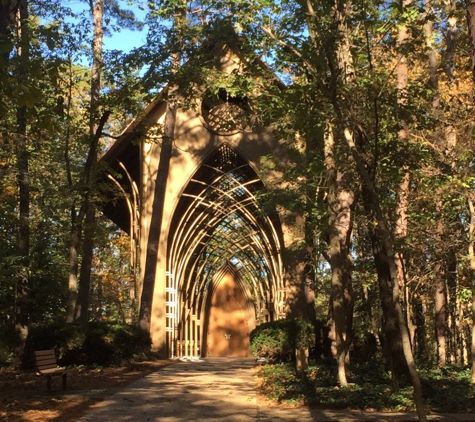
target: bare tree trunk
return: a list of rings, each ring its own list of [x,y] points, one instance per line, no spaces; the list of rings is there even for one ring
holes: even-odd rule
[[[443,368],[446,364],[447,352],[447,334],[448,330],[447,311],[447,282],[449,263],[451,251],[447,253],[445,249],[446,244],[445,237],[445,222],[439,218],[436,232],[437,238],[436,255],[440,260],[435,266],[435,321],[436,351],[438,366]],[[449,83],[453,84],[455,80],[454,67],[454,59],[456,43],[457,22],[455,14],[456,5],[454,0],[449,0],[446,4],[447,17],[445,38],[446,42],[444,65]],[[425,25],[425,34],[428,51],[429,67],[431,86],[433,90],[433,111],[436,117],[440,117],[439,104],[439,81],[437,71],[438,65],[437,52],[433,44],[433,21],[429,18]],[[450,124],[446,123],[444,128],[445,138],[445,144],[441,148],[450,152],[456,144],[456,129]],[[425,12],[429,17],[433,10],[431,0],[425,0]],[[443,203],[439,201],[436,205],[436,209],[439,215],[443,215]]]
[[[80,242],[80,228],[78,227],[78,223],[76,219],[76,211],[73,205],[71,212],[71,218],[72,222],[70,236],[69,263],[68,290],[68,295],[66,307],[66,322],[70,323],[74,321],[74,316],[77,300],[78,292],[77,287],[78,261],[78,250]]]
[[[286,307],[285,312],[288,317],[293,318],[304,318],[314,322],[316,317],[315,310],[315,293],[313,289],[313,285],[314,279],[312,266],[309,264],[310,260],[311,252],[303,248],[296,250],[287,249],[286,254],[286,264],[285,273],[287,289]]]
[[[475,0],[465,0],[468,32],[470,47],[470,51],[469,53],[471,62],[472,72],[472,79],[475,84]]]
[[[344,174],[338,170],[335,160],[335,146],[333,134],[333,128],[328,125],[325,137],[325,154],[326,180],[328,191],[327,197],[329,220],[329,248],[328,253],[330,266],[332,271],[330,336],[332,343],[332,353],[337,362],[339,383],[343,386],[347,386],[346,365],[351,339],[353,303],[352,295],[351,278],[352,263],[350,258],[352,221],[352,207],[354,200],[354,193],[348,189],[348,174]]]
[[[345,132],[347,142],[356,163],[358,172],[362,181],[364,182],[368,189],[368,196],[378,224],[381,235],[381,240],[387,256],[387,263],[389,267],[393,289],[392,295],[395,307],[399,328],[401,335],[404,355],[411,378],[412,382],[414,402],[416,406],[419,421],[427,421],[420,379],[416,367],[412,351],[406,322],[401,304],[400,292],[398,282],[398,271],[391,234],[381,209],[379,198],[374,185],[365,166],[365,162],[361,157],[355,144],[351,131],[347,129]]]
[[[457,28],[457,22],[456,9],[457,5],[455,0],[448,0],[446,3],[446,13],[447,17],[445,38],[446,44],[444,63],[445,70],[450,84],[454,84],[456,77],[454,71],[454,59],[456,50]]]
[[[77,284],[78,262],[79,233],[76,226],[77,220],[75,201],[73,200],[70,211],[70,217],[71,223],[70,234],[69,261],[68,284],[68,297],[66,315],[73,315],[74,310],[77,299]],[[67,122],[65,140],[64,158],[65,162],[68,185],[70,192],[73,192],[74,186],[72,175],[70,155],[71,129],[71,111],[72,97],[73,75],[73,68],[71,58],[69,58],[69,71],[68,92],[68,96],[66,112],[66,116]],[[67,317],[66,321],[71,323],[73,319]]]
[[[95,209],[93,205],[89,202],[88,203],[83,228],[84,237],[82,250],[83,250],[79,281],[78,298],[75,310],[75,320],[86,322],[89,320],[89,303],[91,283],[91,274],[93,255],[95,226],[96,222]]]
[[[100,323],[103,319],[103,310],[102,306],[103,298],[103,292],[102,277],[99,277],[97,285],[97,296],[95,306],[95,311],[94,320]]]
[[[139,321],[139,326],[145,330],[150,331],[151,316],[158,255],[158,251],[161,239],[162,224],[169,169],[173,146],[175,131],[177,107],[174,95],[176,87],[172,85],[168,89],[168,95],[159,161],[155,183],[149,232],[147,245],[142,292],[140,300]],[[173,73],[180,64],[181,57],[180,38],[174,38],[175,47],[172,56],[172,71]],[[186,18],[185,10],[182,6],[175,6],[175,20],[174,24],[177,29]]]
[[[95,210],[90,201],[91,191],[95,187],[96,179],[97,150],[103,127],[110,113],[104,113],[99,124],[96,123],[98,118],[98,104],[100,93],[101,80],[103,27],[104,0],[89,0],[88,3],[92,14],[94,31],[92,44],[93,62],[91,72],[91,103],[89,121],[90,132],[89,139],[89,149],[87,159],[82,178],[81,204],[78,216],[72,216],[71,244],[70,249],[70,267],[66,321],[71,322],[76,319],[84,321],[88,320],[89,296],[92,258],[93,252],[93,237],[95,222]],[[78,292],[78,262],[79,256],[78,251],[81,239],[83,235],[83,261],[81,266],[80,283]],[[85,216],[87,230],[83,233]],[[74,207],[72,211],[75,214]]]
[[[400,329],[396,307],[393,296],[393,282],[388,262],[388,257],[382,239],[383,234],[377,224],[376,226],[372,228],[371,238],[376,270],[378,275],[378,281],[383,314],[382,323],[383,339],[382,343],[384,356],[391,369],[392,378],[395,385],[398,386],[406,385],[409,377],[409,370],[404,355],[402,336]],[[367,210],[372,207],[369,197],[368,189],[364,183],[364,189],[365,205],[367,215],[373,220],[372,210]]]
[[[445,224],[443,220],[439,220],[437,224],[437,241],[440,245],[437,249],[437,254],[440,258],[440,262],[437,263],[434,269],[435,277],[435,324],[437,351],[437,355],[438,367],[443,367],[446,365],[447,351],[447,341],[446,337],[448,329],[447,312],[447,277],[449,276],[448,265],[448,261],[451,251],[448,252],[443,249],[445,245],[444,237],[445,231]],[[436,205],[436,209],[441,214],[443,204],[439,201]]]
[[[435,299],[435,326],[436,332],[437,352],[438,366],[443,368],[446,364],[446,357],[447,353],[446,348],[446,339],[447,323],[446,310],[447,302],[445,276],[446,274],[441,263],[435,266],[435,282],[436,286]]]
[[[472,293],[472,306],[471,349],[471,382],[475,384],[475,207],[471,195],[468,195],[467,200],[468,205],[470,214],[469,233],[469,246],[470,268],[471,285]]]
[[[395,241],[401,244],[406,236],[408,223],[407,213],[409,202],[410,176],[407,166],[403,164],[402,169],[403,173],[397,190],[396,221],[394,231],[394,235]],[[404,50],[409,39],[409,31],[406,25],[400,25],[398,33],[398,46],[400,50],[397,68],[397,76],[398,106],[403,107],[407,104],[408,90],[407,92],[408,82],[408,69],[407,58]],[[406,288],[406,281],[404,265],[404,258],[402,252],[395,250],[395,260],[397,271],[397,280],[398,286],[403,292]],[[399,118],[400,128],[398,134],[398,138],[401,146],[407,143],[409,135],[408,131],[407,122]],[[402,0],[401,4],[403,10],[411,4],[413,0]],[[407,309],[410,309],[411,305],[408,302]]]
[[[404,174],[401,181],[398,186],[396,212],[397,218],[394,230],[394,239],[400,244],[402,244],[407,234],[407,230],[408,222],[407,213],[409,201],[410,176],[406,167],[403,167]],[[404,264],[404,258],[402,252],[395,251],[395,259],[397,270],[397,282],[401,292],[407,292],[406,278]],[[399,139],[403,142],[407,140],[408,135],[406,129],[401,129],[399,135]],[[411,307],[411,295],[407,293],[406,297],[409,302],[405,304],[408,311]],[[406,312],[407,324],[409,326],[411,325],[410,316],[410,311]]]
[[[351,342],[353,315],[353,297],[351,276],[353,264],[351,253],[352,221],[353,205],[355,194],[351,187],[353,171],[350,166],[350,161],[341,148],[345,144],[344,131],[346,120],[344,103],[339,100],[337,93],[353,81],[354,77],[353,59],[351,53],[349,20],[352,8],[351,3],[335,0],[332,12],[335,33],[331,36],[325,33],[324,37],[328,37],[328,44],[325,51],[330,74],[330,82],[333,93],[330,99],[333,106],[334,122],[327,122],[324,151],[325,155],[326,180],[328,186],[329,248],[328,253],[330,266],[332,271],[332,283],[330,313],[330,331],[329,336],[332,341],[332,353],[337,362],[339,383],[343,386],[347,386],[346,365],[349,359],[349,349]],[[307,2],[307,7],[310,17],[319,20],[310,2]]]
[[[393,295],[393,279],[390,271],[388,252],[384,245],[382,230],[378,223],[377,212],[373,205],[373,201],[375,190],[375,182],[379,156],[379,111],[378,96],[372,97],[374,116],[374,124],[373,133],[375,146],[371,156],[364,151],[368,140],[358,131],[358,145],[365,159],[364,164],[366,168],[367,179],[360,175],[364,208],[368,220],[375,223],[368,225],[378,280],[382,311],[382,334],[380,338],[384,357],[390,367],[394,384],[398,386],[407,384],[409,377],[409,369],[404,356],[403,343],[396,306]],[[367,54],[371,72],[373,72],[372,55],[368,38],[367,43]],[[349,141],[353,142],[352,136]]]
[[[414,354],[421,360],[427,359],[426,330],[426,325],[424,307],[422,296],[416,293],[412,301],[411,301],[414,309],[413,313],[414,317],[415,332],[413,338],[413,342]]]
[[[75,317],[78,293],[77,284],[78,262],[78,252],[82,231],[83,222],[87,211],[87,206],[89,201],[90,189],[86,189],[82,196],[79,211],[76,216],[75,208],[73,204],[71,211],[71,232],[70,237],[71,241],[70,248],[70,268],[68,290],[68,295],[66,313],[66,322],[73,322]],[[102,136],[104,126],[110,115],[110,111],[105,111],[102,115],[89,148],[88,154],[83,173],[83,178],[82,183],[85,188],[91,186],[93,178],[93,168],[97,155],[97,149],[100,137]]]
[[[365,312],[367,317],[370,321],[371,333],[377,337],[379,337],[378,323],[375,317],[372,309],[373,303],[372,298],[370,294],[370,289],[366,286],[362,284],[362,296],[364,307]]]
[[[455,337],[456,331],[454,330],[456,322],[457,282],[456,270],[457,262],[456,254],[453,247],[443,253],[442,274],[436,274],[436,321],[438,356],[438,362],[439,366],[445,366],[448,355],[450,352],[450,359],[455,362],[455,350],[456,344]],[[455,85],[456,78],[454,69],[455,65],[455,60],[457,33],[457,5],[455,0],[448,0],[446,3],[446,13],[447,17],[445,38],[446,42],[444,65],[448,79],[450,89]],[[445,144],[441,147],[447,151],[447,156],[450,156],[452,151],[457,143],[458,134],[456,129],[449,121],[445,126],[444,130],[445,136]],[[440,240],[443,249],[447,242],[443,235],[445,234],[445,227],[443,222],[439,222],[439,231]],[[438,205],[439,210],[443,208],[443,204]],[[454,305],[449,308],[449,304]],[[448,329],[451,325],[452,330]]]
[[[157,171],[157,176],[155,181],[154,194],[148,240],[142,292],[140,304],[139,321],[139,326],[146,330],[150,330],[151,315],[157,263],[158,252],[161,236],[164,202],[173,144],[176,118],[176,102],[169,98],[167,105],[164,128],[164,133],[161,145],[159,163]]]
[[[30,264],[29,251],[30,246],[29,197],[29,167],[26,111],[26,106],[22,106],[17,109],[17,128],[16,151],[17,157],[18,211],[17,253],[19,257],[17,271],[16,294],[16,313],[15,330],[17,337],[17,358],[22,359],[25,344],[28,334],[28,306],[29,284],[29,268]],[[18,78],[23,83],[27,77],[29,57],[28,2],[24,0],[19,0],[18,5],[18,28],[20,44],[18,48],[19,63]]]
[[[90,130],[90,143],[94,142],[97,129],[97,118],[100,94],[101,82],[103,39],[103,28],[104,0],[95,0],[94,5],[91,0],[89,1],[93,22],[93,34],[92,47],[93,59],[91,73],[91,99],[90,120],[89,124]],[[78,302],[76,306],[75,318],[82,321],[88,321],[89,298],[89,294],[91,282],[91,273],[94,243],[94,238],[96,222],[95,207],[88,198],[86,202],[86,209],[83,244],[83,253],[80,274],[79,285]],[[91,157],[92,161],[91,172],[91,185],[95,187],[96,181],[97,147],[95,151],[95,156]]]
[[[437,69],[438,65],[437,54],[436,50],[432,41],[433,35],[433,20],[428,18],[424,26],[426,45],[428,52],[428,57],[430,77],[430,84],[433,91],[432,101],[433,109],[436,110],[439,105],[439,99],[438,78]],[[432,5],[431,0],[424,0],[425,8],[425,12],[429,17],[432,12]]]
[[[417,295],[417,293],[412,291],[409,286],[405,282],[403,293],[404,298],[403,302],[405,309],[406,313],[406,317],[409,333],[411,343],[413,346],[413,352],[416,353],[416,348],[417,346],[415,342],[416,340],[417,325],[416,320],[416,303],[414,303],[414,299]]]

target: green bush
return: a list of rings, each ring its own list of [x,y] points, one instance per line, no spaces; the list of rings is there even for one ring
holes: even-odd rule
[[[311,321],[299,318],[293,319],[280,320],[262,324],[252,331],[250,336],[251,342],[251,351],[254,356],[267,358],[272,362],[289,362],[295,359],[295,349],[306,348],[312,349],[315,344],[315,327]]]
[[[89,323],[53,324],[42,326],[32,326],[30,331],[25,350],[24,366],[28,368],[34,366],[34,359],[33,355],[35,350],[53,349],[57,351],[59,364],[66,366],[80,365],[97,366],[105,366],[118,365],[131,360],[136,356],[143,356],[149,352],[151,344],[149,333],[137,327],[125,325],[96,322]]]
[[[13,352],[14,350],[15,336],[14,325],[9,325],[0,327],[0,368],[3,367],[9,366],[12,362],[14,358]]]

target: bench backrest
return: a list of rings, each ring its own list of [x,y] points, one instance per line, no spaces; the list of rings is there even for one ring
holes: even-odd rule
[[[43,371],[44,370],[57,368],[57,363],[56,356],[54,350],[41,350],[39,351],[35,351],[35,355],[36,365],[39,371]]]

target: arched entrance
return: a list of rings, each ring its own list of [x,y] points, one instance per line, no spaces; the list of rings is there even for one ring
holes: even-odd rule
[[[249,334],[259,323],[277,317],[277,304],[284,300],[283,267],[280,253],[282,240],[278,218],[271,212],[264,212],[258,199],[265,189],[263,183],[244,157],[228,144],[222,144],[201,164],[183,191],[174,213],[168,241],[168,258],[166,299],[167,331],[167,344],[171,356],[249,356]]]
[[[207,335],[207,345],[206,352],[207,356],[223,357],[227,356],[232,357],[244,357],[249,355],[249,324],[245,298],[243,290],[236,281],[231,273],[227,271],[222,278],[212,296],[211,303],[209,309],[208,326],[206,331]]]

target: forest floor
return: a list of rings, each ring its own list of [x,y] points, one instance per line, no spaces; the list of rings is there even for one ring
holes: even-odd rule
[[[154,361],[138,362],[122,367],[115,367],[96,369],[80,368],[69,370],[67,380],[67,391],[63,393],[61,376],[52,376],[52,392],[48,394],[46,390],[46,378],[37,376],[32,372],[15,371],[10,369],[0,370],[0,421],[17,422],[71,422],[76,421],[89,410],[92,406],[123,387],[173,362],[168,360],[158,360]]]

